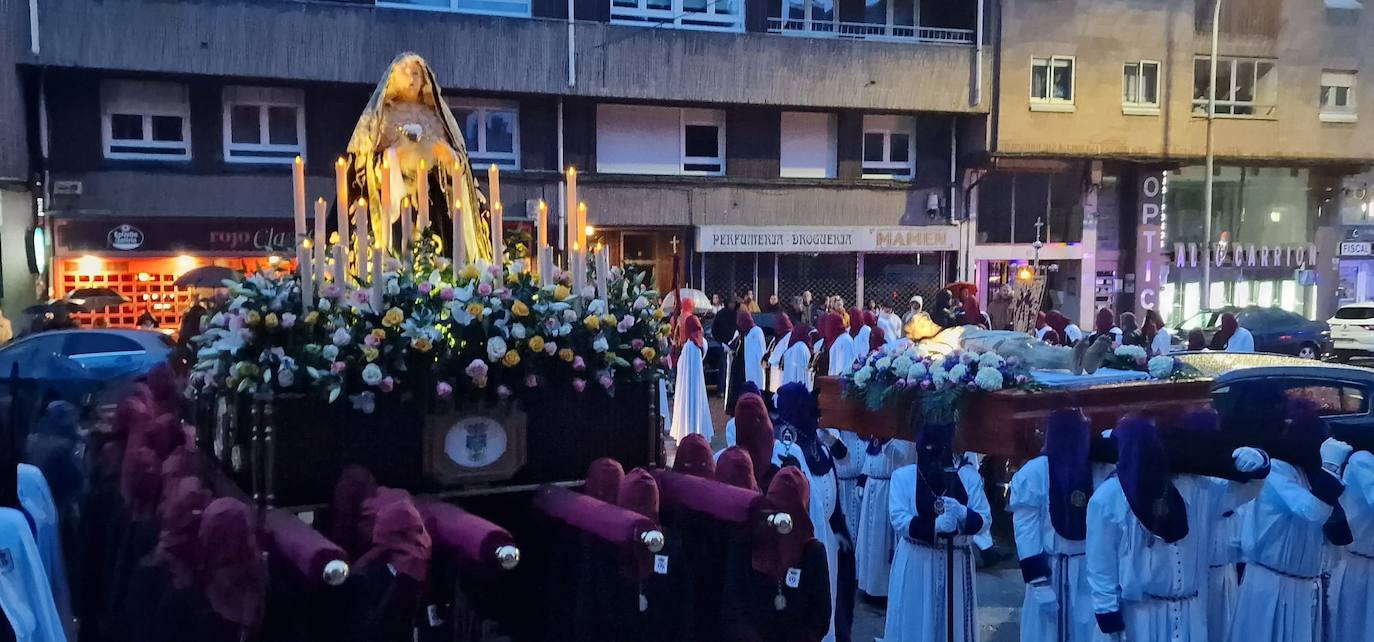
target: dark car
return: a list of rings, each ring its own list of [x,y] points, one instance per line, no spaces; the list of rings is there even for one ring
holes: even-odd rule
[[[1252,333],[1257,352],[1289,355],[1309,359],[1317,359],[1330,352],[1329,326],[1326,322],[1310,320],[1298,314],[1275,307],[1248,306],[1244,307],[1227,306],[1216,309],[1201,311],[1174,327],[1173,342],[1178,346],[1186,346],[1187,332],[1193,328],[1201,328],[1210,343],[1212,337],[1219,328],[1221,315],[1228,312],[1235,314],[1240,325]]]

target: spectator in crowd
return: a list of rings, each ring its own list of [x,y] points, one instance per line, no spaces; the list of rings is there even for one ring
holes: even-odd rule
[[[990,330],[1006,330],[1011,328],[1011,306],[1013,299],[1013,292],[1009,285],[1005,284],[993,292],[986,312],[990,322]]]
[[[766,304],[763,308],[763,312],[770,313],[776,313],[780,311],[780,299],[777,293],[771,293]]]
[[[1205,334],[1201,328],[1194,328],[1188,331],[1187,338],[1188,351],[1200,351],[1206,349],[1207,343]]]
[[[743,307],[752,314],[756,314],[761,312],[754,290],[751,289],[746,291],[743,298]]]

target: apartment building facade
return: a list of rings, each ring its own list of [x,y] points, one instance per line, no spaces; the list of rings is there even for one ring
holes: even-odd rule
[[[1087,321],[1094,307],[1137,309],[1153,303],[1174,323],[1196,318],[1203,304],[1203,265],[1210,260],[1210,305],[1278,305],[1313,318],[1325,318],[1336,306],[1342,236],[1340,208],[1353,192],[1341,183],[1374,161],[1374,104],[1366,98],[1374,18],[1355,0],[1225,2],[1220,6],[1214,147],[1216,161],[1211,237],[1204,236],[1203,197],[1213,1],[1173,0],[1145,3],[1122,0],[1002,0],[993,12],[998,92],[989,125],[989,163],[978,189],[976,246],[969,259],[994,286],[1015,266],[1028,260],[1037,228],[1046,242],[1040,255],[1060,269],[1050,277],[1055,303]]]
[[[678,252],[687,282],[712,292],[791,296],[806,288],[852,300],[876,293],[900,298],[933,291],[954,269],[960,229],[950,224],[967,160],[982,151],[992,60],[977,47],[979,2],[928,5],[912,0],[871,3],[795,0],[782,4],[751,0],[419,0],[397,1],[194,0],[185,2],[46,0],[29,11],[13,0],[7,1],[12,33],[29,34],[31,47],[11,55],[24,97],[8,109],[41,144],[26,146],[33,194],[44,199],[40,222],[52,249],[51,273],[42,275],[54,297],[81,285],[111,285],[139,300],[108,320],[125,324],[152,301],[155,315],[171,317],[183,300],[167,283],[191,264],[249,264],[290,245],[290,160],[304,156],[311,197],[332,195],[332,170],[372,89],[397,53],[416,51],[432,65],[477,166],[500,165],[508,234],[528,230],[539,200],[560,220],[562,168],[576,167],[595,241],[666,288]]]

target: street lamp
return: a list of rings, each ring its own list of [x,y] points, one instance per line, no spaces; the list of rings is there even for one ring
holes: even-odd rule
[[[1217,79],[1219,16],[1222,0],[1214,0],[1213,17],[1211,28],[1210,73],[1207,107],[1205,163],[1204,218],[1204,260],[1202,280],[1202,308],[1206,310],[1211,308],[1211,268],[1213,191],[1214,173],[1213,127],[1215,114],[1215,94]]]

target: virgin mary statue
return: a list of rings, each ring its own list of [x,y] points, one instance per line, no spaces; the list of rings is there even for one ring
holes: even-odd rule
[[[490,261],[493,255],[489,232],[490,218],[483,195],[477,189],[462,133],[441,94],[435,75],[419,54],[404,53],[395,58],[373,93],[354,130],[347,148],[351,170],[351,194],[367,196],[372,227],[395,225],[402,196],[429,199],[432,229],[447,243],[452,243],[452,217],[459,218],[464,254],[470,262],[480,258]],[[382,207],[381,179],[383,171],[388,172],[393,186],[405,185],[391,190],[391,202]],[[416,195],[417,175],[422,169],[429,174],[429,194]],[[395,162],[384,164],[383,160],[393,151]],[[389,238],[396,239],[400,234],[390,234]]]

